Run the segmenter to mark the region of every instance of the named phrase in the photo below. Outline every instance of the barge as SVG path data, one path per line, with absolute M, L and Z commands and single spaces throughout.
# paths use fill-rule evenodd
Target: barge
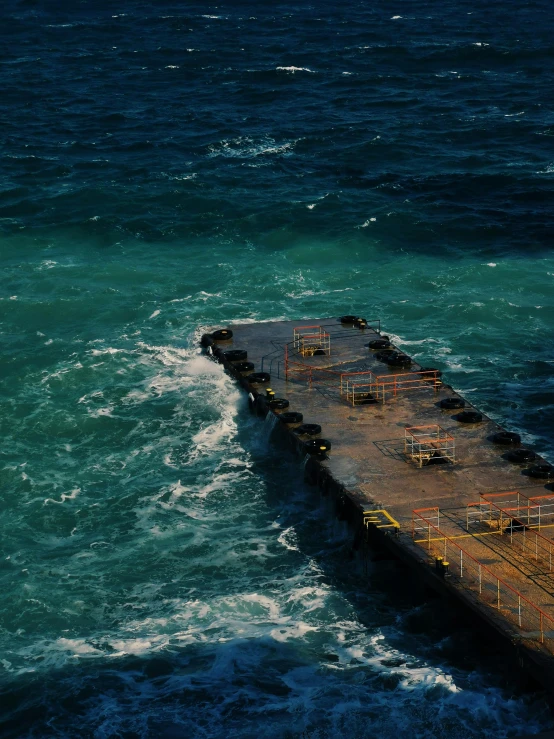
M 554 680 L 554 468 L 528 448 L 524 448 L 518 435 L 499 426 L 446 384 L 439 369 L 419 366 L 382 332 L 380 321 L 347 316 L 306 321 L 283 321 L 230 325 L 202 335 L 201 344 L 207 354 L 222 364 L 248 394 L 251 410 L 273 426 L 277 435 L 303 458 L 305 479 L 334 499 L 337 513 L 353 525 L 358 540 L 381 545 L 416 571 L 427 585 L 468 608 L 513 645 L 520 667 L 526 670 L 552 694 Z

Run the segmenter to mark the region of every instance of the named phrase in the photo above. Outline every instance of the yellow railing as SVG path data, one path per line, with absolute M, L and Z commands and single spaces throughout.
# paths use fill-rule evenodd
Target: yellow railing
M 413 538 L 427 532 L 418 541 L 427 549 L 428 555 L 434 559 L 437 570 L 442 576 L 453 578 L 463 587 L 473 593 L 476 598 L 498 611 L 516 631 L 520 638 L 536 641 L 545 646 L 550 652 L 554 652 L 554 619 L 521 593 L 472 556 L 451 538 L 444 533 L 433 523 L 441 518 L 438 508 L 414 510 L 412 516 L 412 528 Z

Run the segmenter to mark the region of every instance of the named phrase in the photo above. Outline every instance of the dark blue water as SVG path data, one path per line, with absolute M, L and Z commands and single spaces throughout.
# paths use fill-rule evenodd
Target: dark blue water
M 512 664 L 482 636 L 412 590 L 408 577 L 388 563 L 363 564 L 349 557 L 350 535 L 300 479 L 295 459 L 282 460 L 222 369 L 198 355 L 197 339 L 204 328 L 236 321 L 360 314 L 377 319 L 413 357 L 442 368 L 451 384 L 553 461 L 554 261 L 551 250 L 554 197 L 553 12 L 547 2 L 430 2 L 260 3 L 80 2 L 74 7 L 38 0 L 5 3 L 0 26 L 0 140 L 1 370 L 0 703 L 2 737 L 441 737 L 506 737 L 553 727 L 543 693 L 522 688 Z

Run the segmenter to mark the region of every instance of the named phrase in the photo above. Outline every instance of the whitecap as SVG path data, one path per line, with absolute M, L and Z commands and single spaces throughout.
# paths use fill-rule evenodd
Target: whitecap
M 293 74 L 303 71 L 310 73 L 315 73 L 315 71 L 308 68 L 305 68 L 293 66 L 278 66 L 275 70 L 289 72 Z
M 289 527 L 282 532 L 278 537 L 277 541 L 287 549 L 293 551 L 299 551 L 297 544 L 297 536 L 295 531 L 293 527 Z

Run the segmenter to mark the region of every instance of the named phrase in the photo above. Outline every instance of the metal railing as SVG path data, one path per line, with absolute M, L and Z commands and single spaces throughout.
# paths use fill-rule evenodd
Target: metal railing
M 548 573 L 552 572 L 554 548 L 554 542 L 537 531 L 538 524 L 530 524 L 529 520 L 533 520 L 533 506 L 521 506 L 519 501 L 526 496 L 518 495 L 518 506 L 502 508 L 490 501 L 482 499 L 478 502 L 468 504 L 466 508 L 466 529 L 469 533 L 471 528 L 476 526 L 485 527 L 500 534 L 509 536 L 511 545 L 521 551 L 524 557 L 534 559 L 537 565 L 541 564 Z M 498 497 L 504 494 L 494 494 L 489 497 Z M 501 499 L 506 502 L 506 497 Z M 538 496 L 542 497 L 553 497 L 551 496 Z
M 401 528 L 399 522 L 395 519 L 384 509 L 377 509 L 375 510 L 363 511 L 363 523 L 367 529 L 370 524 L 379 529 L 384 528 L 392 528 L 397 534 Z
M 296 351 L 303 356 L 314 356 L 315 352 L 329 356 L 331 353 L 331 339 L 330 334 L 326 332 L 322 326 L 318 325 L 304 326 L 293 328 L 293 346 Z
M 480 562 L 444 533 L 440 529 L 433 521 L 439 521 L 439 508 L 415 509 L 412 514 L 412 530 L 414 539 L 417 532 L 424 532 L 424 537 L 418 541 L 426 548 L 429 555 L 435 559 L 436 566 L 441 565 L 440 571 L 444 576 L 452 578 L 465 588 L 471 591 L 481 601 L 495 609 L 517 630 L 520 638 L 536 641 L 544 645 L 550 652 L 554 652 L 554 619 L 521 593 L 506 582 L 485 565 Z
M 480 498 L 484 503 L 493 505 L 497 510 L 510 511 L 511 515 L 516 515 L 522 519 L 527 527 L 540 529 L 554 526 L 554 494 L 547 494 L 539 496 L 528 497 L 518 491 L 505 493 L 481 493 Z
M 364 401 L 369 393 L 374 399 L 384 404 L 388 396 L 396 397 L 398 393 L 412 390 L 425 389 L 432 387 L 436 393 L 440 389 L 441 383 L 438 370 L 426 370 L 392 375 L 377 375 L 372 371 L 345 373 L 341 376 L 341 394 L 354 405 L 358 402 Z
M 404 450 L 406 455 L 416 462 L 420 468 L 424 465 L 437 458 L 455 463 L 455 441 L 454 437 L 446 432 L 443 428 L 436 424 L 431 425 L 405 428 Z

